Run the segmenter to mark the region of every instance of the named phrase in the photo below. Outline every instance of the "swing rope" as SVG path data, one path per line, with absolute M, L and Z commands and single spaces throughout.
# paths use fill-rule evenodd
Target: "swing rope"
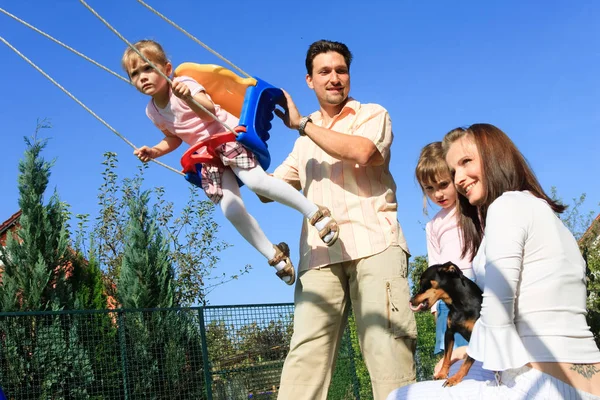
M 98 120 L 110 130 L 134 149 L 138 148 L 122 135 L 66 89 L 2 37 L 0 37 L 0 41 L 6 45 L 82 107 Z M 0 7 L 0 12 L 38 33 L 89 62 L 132 86 L 131 81 L 57 39 L 14 15 Z M 208 46 L 193 36 L 174 22 L 153 8 L 142 0 L 136 0 L 142 5 L 187 36 L 195 42 L 220 59 L 231 67 L 247 77 L 251 78 L 251 76 L 240 68 Z M 79 1 L 114 33 L 165 79 L 168 83 L 172 85 L 172 80 L 168 77 L 150 61 L 136 48 L 129 42 L 113 27 L 94 10 L 83 0 Z M 238 133 L 233 130 L 216 116 L 191 97 L 191 101 L 215 120 L 227 130 L 237 137 Z M 159 161 L 152 159 L 153 162 L 181 175 L 181 172 Z
M 253 77 L 220 54 L 198 39 L 196 38 L 184 29 L 161 13 L 143 1 L 141 0 L 137 0 L 139 3 L 171 25 L 192 40 L 203 47 L 208 51 L 220 59 L 234 69 L 246 77 L 251 78 Z
M 69 46 L 55 38 L 23 20 L 5 10 L 0 7 L 0 12 L 10 17 L 20 23 L 31 29 L 52 41 L 58 44 L 68 50 L 81 57 L 107 72 L 131 85 L 130 80 L 115 72 L 103 65 L 88 57 L 82 53 Z
M 150 66 L 164 79 L 171 85 L 173 84 L 172 80 L 168 77 L 158 68 L 146 57 L 131 43 L 112 26 L 103 18 L 90 6 L 83 0 L 79 0 L 82 4 L 124 42 L 141 58 Z M 239 134 L 230 127 L 202 105 L 192 98 L 194 97 L 190 97 L 191 102 L 195 105 L 201 109 L 222 126 L 228 131 L 232 133 L 236 138 Z
M 56 81 L 28 58 L 1 36 L 0 35 L 0 40 L 17 54 L 60 89 L 73 100 L 87 111 L 116 135 L 134 149 L 138 149 L 135 145 L 122 135 L 82 102 Z M 152 159 L 152 161 L 180 175 L 184 175 L 182 172 L 159 161 Z

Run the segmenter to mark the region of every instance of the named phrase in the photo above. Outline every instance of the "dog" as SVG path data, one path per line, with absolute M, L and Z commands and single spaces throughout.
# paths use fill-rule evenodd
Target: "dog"
M 439 372 L 434 375 L 434 379 L 447 379 L 442 387 L 454 386 L 463 380 L 474 362 L 474 359 L 468 356 L 458 371 L 452 377 L 448 377 L 454 341 L 454 334 L 459 333 L 469 342 L 473 327 L 480 314 L 482 299 L 482 291 L 474 282 L 464 276 L 460 268 L 451 262 L 446 263 L 434 265 L 426 269 L 421 275 L 419 292 L 410 299 L 409 306 L 413 312 L 429 310 L 437 300 L 443 301 L 448 306 L 449 311 L 444 341 L 445 348 L 443 365 Z

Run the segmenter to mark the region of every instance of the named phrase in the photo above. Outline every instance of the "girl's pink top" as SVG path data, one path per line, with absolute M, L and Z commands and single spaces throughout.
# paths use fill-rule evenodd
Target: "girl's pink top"
M 457 265 L 462 271 L 465 276 L 472 280 L 474 279 L 474 274 L 469 254 L 466 258 L 461 258 L 462 246 L 462 241 L 457 223 L 456 206 L 442 209 L 435 215 L 433 219 L 426 224 L 426 231 L 428 258 L 429 266 L 437 264 L 441 264 L 450 261 Z M 437 301 L 431 309 L 432 313 L 437 312 Z
M 440 264 L 450 261 L 457 265 L 468 278 L 473 279 L 473 275 L 472 266 L 469 257 L 461 258 L 462 242 L 457 224 L 456 207 L 454 206 L 449 208 L 440 210 L 426 226 L 427 248 L 428 253 L 429 265 Z
M 155 125 L 162 131 L 167 131 L 171 134 L 180 138 L 186 143 L 191 146 L 213 134 L 223 132 L 227 130 L 219 123 L 213 119 L 202 119 L 181 99 L 170 92 L 169 102 L 165 108 L 161 108 L 157 107 L 152 99 L 151 99 L 146 108 L 146 114 Z M 240 120 L 222 108 L 217 104 L 215 104 L 215 115 L 230 128 L 235 128 Z M 192 97 L 198 93 L 206 90 L 203 86 L 190 77 L 184 76 L 174 78 L 174 81 L 182 82 L 190 88 Z

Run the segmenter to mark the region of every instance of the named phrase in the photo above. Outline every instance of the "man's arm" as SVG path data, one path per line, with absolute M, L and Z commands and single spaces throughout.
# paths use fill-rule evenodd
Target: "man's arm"
M 375 166 L 383 164 L 383 158 L 373 142 L 367 138 L 340 133 L 326 128 L 321 127 L 309 122 L 304 131 L 308 137 L 327 153 L 333 157 L 341 160 L 353 162 L 362 166 L 373 165 Z
M 335 158 L 356 163 L 363 166 L 370 165 L 381 165 L 384 161 L 383 157 L 373 142 L 367 138 L 361 136 L 349 135 L 341 133 L 309 123 L 308 123 L 304 130 L 307 136 L 328 154 Z M 292 129 L 298 129 L 301 118 L 301 116 L 291 97 L 287 92 L 283 91 L 287 103 L 284 105 L 285 111 L 275 110 L 276 115 L 282 119 L 286 126 Z

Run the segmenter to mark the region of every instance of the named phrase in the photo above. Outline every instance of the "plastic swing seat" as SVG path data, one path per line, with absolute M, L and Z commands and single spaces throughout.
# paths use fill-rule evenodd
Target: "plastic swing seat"
M 267 143 L 275 108 L 283 96 L 283 91 L 258 78 L 242 78 L 231 71 L 216 65 L 185 63 L 175 69 L 175 76 L 189 76 L 203 85 L 213 101 L 232 114 L 239 117 L 239 125 L 233 129 L 238 133 L 237 139 L 233 133 L 227 131 L 211 136 L 207 139 L 196 144 L 187 150 L 181 158 L 181 164 L 187 181 L 201 188 L 201 164 L 210 164 L 221 165 L 221 161 L 214 151 L 219 145 L 236 140 L 249 150 L 253 152 L 262 168 L 267 170 L 271 161 Z

